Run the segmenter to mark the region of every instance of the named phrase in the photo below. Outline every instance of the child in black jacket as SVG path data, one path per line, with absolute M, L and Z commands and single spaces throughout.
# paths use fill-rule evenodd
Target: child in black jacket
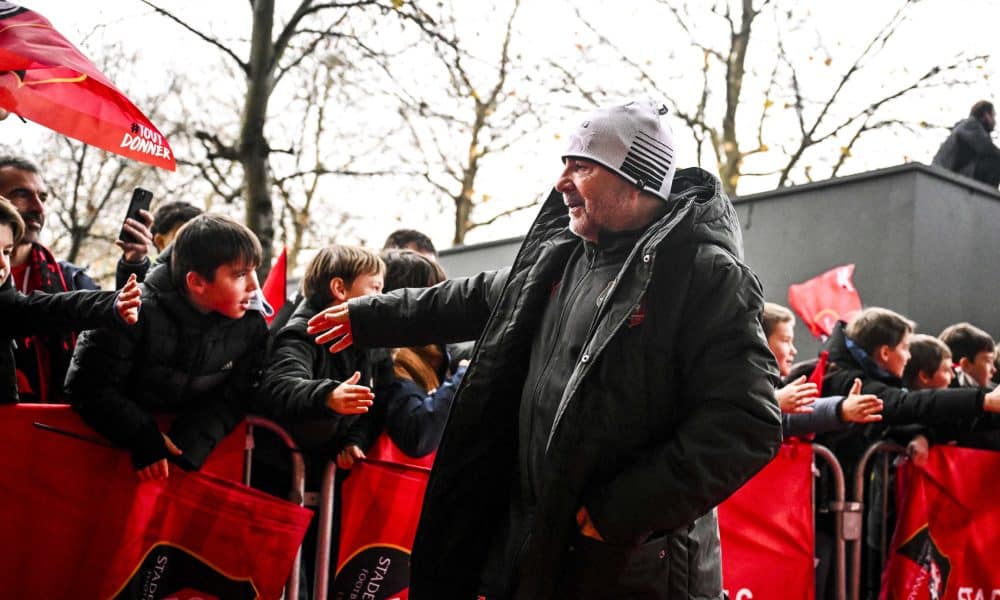
M 16 403 L 18 399 L 18 380 L 13 352 L 13 338 L 38 333 L 57 333 L 65 331 L 123 324 L 134 324 L 137 320 L 141 298 L 135 275 L 131 276 L 121 292 L 81 291 L 51 294 L 36 291 L 27 296 L 15 290 L 10 275 L 10 257 L 14 247 L 24 235 L 25 225 L 17 211 L 7 199 L 0 197 L 0 307 L 3 317 L 0 321 L 0 403 Z

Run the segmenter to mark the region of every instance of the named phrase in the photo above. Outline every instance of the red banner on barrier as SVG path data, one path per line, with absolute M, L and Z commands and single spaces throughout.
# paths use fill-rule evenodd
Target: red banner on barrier
M 784 443 L 776 458 L 739 490 L 719 506 L 718 510 L 722 548 L 724 586 L 732 600 L 768 599 L 773 600 L 801 600 L 814 598 L 814 527 L 812 513 L 811 481 L 812 450 L 810 444 L 798 442 Z
M 339 552 L 334 588 L 336 598 L 365 598 L 369 600 L 407 600 L 409 587 L 410 557 L 429 474 L 434 454 L 416 460 L 405 454 L 383 433 L 368 454 L 368 460 L 355 466 L 342 487 L 342 513 Z
M 1000 453 L 952 447 L 931 448 L 928 463 L 922 468 L 909 464 L 903 468 L 907 483 L 902 497 L 901 508 L 889 560 L 883 578 L 882 599 L 903 600 L 994 600 L 1000 597 L 1000 571 L 997 567 L 996 550 L 1000 545 L 1000 486 L 995 475 L 1000 471 Z
M 311 515 L 308 511 L 237 484 L 199 473 L 186 473 L 175 467 L 167 480 L 139 483 L 127 452 L 109 447 L 66 406 L 0 405 L 0 587 L 5 597 L 30 598 L 278 598 Z M 240 457 L 243 443 L 242 431 L 237 431 L 213 452 L 204 469 L 232 476 L 234 457 Z

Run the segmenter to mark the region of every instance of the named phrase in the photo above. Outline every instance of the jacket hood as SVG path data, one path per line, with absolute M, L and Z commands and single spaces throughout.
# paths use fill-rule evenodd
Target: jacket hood
M 735 209 L 723 191 L 719 178 L 700 168 L 679 169 L 675 174 L 667 205 L 667 212 L 651 226 L 644 237 L 643 247 L 648 251 L 662 244 L 676 245 L 706 243 L 719 246 L 739 260 L 743 261 L 743 246 L 741 229 Z M 541 230 L 554 234 L 563 229 L 567 236 L 574 235 L 568 230 L 569 220 L 568 213 L 563 201 L 562 194 L 553 189 L 541 209 L 528 237 Z

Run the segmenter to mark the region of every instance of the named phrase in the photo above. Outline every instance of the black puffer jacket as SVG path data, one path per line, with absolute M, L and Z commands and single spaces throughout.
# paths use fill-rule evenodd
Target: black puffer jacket
M 773 394 L 778 372 L 761 330 L 762 291 L 754 274 L 742 263 L 742 239 L 735 212 L 716 179 L 698 168 L 677 171 L 667 213 L 643 234 L 604 297 L 581 357 L 567 383 L 549 438 L 546 463 L 533 516 L 512 513 L 510 498 L 518 489 L 519 404 L 539 318 L 570 253 L 581 241 L 568 230 L 568 216 L 560 194 L 553 192 L 543 206 L 510 270 L 450 281 L 424 291 L 403 290 L 387 295 L 351 301 L 349 311 L 357 344 L 399 346 L 480 338 L 454 403 L 428 487 L 412 560 L 411 597 L 415 599 L 474 598 L 482 579 L 501 585 L 490 597 L 536 599 L 572 597 L 593 580 L 613 587 L 638 578 L 658 589 L 659 597 L 675 599 L 722 599 L 718 528 L 714 508 L 771 459 L 781 442 L 779 411 Z M 579 539 L 574 514 L 585 505 L 607 544 Z M 509 539 L 506 549 L 497 552 L 497 539 Z
M 0 378 L 0 404 L 18 402 L 13 349 L 13 338 L 38 334 L 42 332 L 56 334 L 66 331 L 106 326 L 113 327 L 124 323 L 117 314 L 113 305 L 118 292 L 102 292 L 82 291 L 52 294 L 37 291 L 27 295 L 17 292 L 9 276 L 0 287 Z
M 153 415 L 160 412 L 177 415 L 167 435 L 185 453 L 175 461 L 188 468 L 199 468 L 214 447 L 253 407 L 248 405 L 261 370 L 267 342 L 267 329 L 264 319 L 257 311 L 249 311 L 240 319 L 230 319 L 214 312 L 204 314 L 195 309 L 171 280 L 168 256 L 151 271 L 144 282 L 139 323 L 123 331 L 100 329 L 86 332 L 79 339 L 66 380 L 66 393 L 84 421 L 113 442 L 130 450 L 137 469 L 169 456 Z

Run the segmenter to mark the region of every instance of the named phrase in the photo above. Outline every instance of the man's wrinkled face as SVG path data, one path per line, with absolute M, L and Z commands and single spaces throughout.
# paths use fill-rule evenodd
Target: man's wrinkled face
M 556 190 L 562 193 L 570 218 L 570 230 L 579 237 L 597 243 L 599 233 L 626 231 L 637 228 L 645 223 L 635 223 L 638 213 L 638 194 L 634 186 L 611 171 L 594 162 L 584 159 L 570 157 L 566 159 L 564 168 L 556 184 Z
M 10 200 L 24 221 L 26 228 L 21 243 L 30 243 L 37 242 L 45 221 L 45 210 L 44 205 L 48 197 L 48 193 L 44 183 L 38 174 L 12 167 L 5 167 L 0 170 L 0 194 Z

